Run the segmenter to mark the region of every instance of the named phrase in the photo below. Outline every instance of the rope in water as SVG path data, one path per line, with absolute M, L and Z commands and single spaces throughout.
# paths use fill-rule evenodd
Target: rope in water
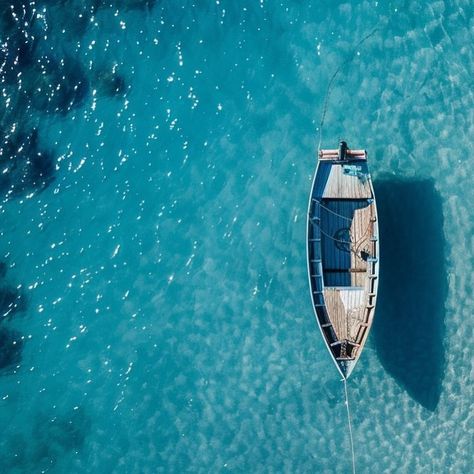
M 330 95 L 336 79 L 343 67 L 352 61 L 359 47 L 379 30 L 380 21 L 373 29 L 356 44 L 352 52 L 337 68 L 332 75 L 329 81 L 324 100 L 319 127 L 318 152 L 319 153 L 321 149 L 322 139 L 322 132 L 328 107 Z M 354 440 L 353 441 L 352 425 L 347 386 L 347 380 L 343 378 L 345 398 L 345 402 L 347 413 L 352 461 L 352 473 L 356 474 Z M 340 240 L 328 235 L 322 230 L 321 226 L 310 217 L 311 222 L 319 226 L 323 235 L 325 235 L 335 241 L 350 245 L 353 242 L 347 242 Z M 338 214 L 322 205 L 319 201 L 318 203 L 320 206 L 337 215 Z M 339 216 L 346 219 L 350 220 L 344 216 Z M 367 229 L 364 235 L 366 235 Z
M 332 75 L 328 84 L 323 105 L 323 108 L 319 128 L 318 154 L 321 149 L 322 137 L 322 132 L 324 123 L 329 101 L 330 94 L 334 85 L 334 83 L 338 75 L 344 66 L 352 61 L 357 52 L 357 48 L 359 47 L 379 30 L 378 23 L 372 30 L 357 43 L 353 49 L 352 53 L 340 64 Z
M 356 474 L 355 459 L 355 453 L 353 437 L 352 428 L 352 423 L 349 402 L 347 386 L 347 382 L 346 378 L 343 378 L 345 397 L 345 403 L 347 412 L 349 431 L 350 443 L 352 459 L 352 474 Z

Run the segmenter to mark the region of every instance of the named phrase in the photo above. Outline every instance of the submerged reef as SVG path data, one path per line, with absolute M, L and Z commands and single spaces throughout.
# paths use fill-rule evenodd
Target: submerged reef
M 54 174 L 54 153 L 39 146 L 38 129 L 32 125 L 31 103 L 41 97 L 37 82 L 32 77 L 41 77 L 37 69 L 42 66 L 37 57 L 39 41 L 35 26 L 34 3 L 19 6 L 19 2 L 15 2 L 1 12 L 0 19 L 1 46 L 0 51 L 0 81 L 2 85 L 2 96 L 0 100 L 0 141 L 0 194 L 7 199 L 24 195 L 36 189 L 44 189 L 50 182 Z
M 21 31 L 14 31 L 11 35 L 6 38 L 2 37 L 2 45 L 0 48 L 0 71 L 2 84 L 14 85 L 22 82 L 21 73 L 27 70 L 34 65 L 34 56 L 38 44 L 38 40 L 31 36 L 25 34 Z
M 25 79 L 28 87 L 24 94 L 31 98 L 31 103 L 34 108 L 38 110 L 49 114 L 53 113 L 65 115 L 73 109 L 82 105 L 88 95 L 89 89 L 89 82 L 80 62 L 69 56 L 63 57 L 59 60 L 49 55 L 39 57 L 25 75 Z
M 79 408 L 59 416 L 51 417 L 51 415 L 44 414 L 40 414 L 35 421 L 32 431 L 32 436 L 35 441 L 31 454 L 32 460 L 34 464 L 46 468 L 57 463 L 67 452 L 76 451 L 82 447 L 87 434 L 90 430 L 90 420 L 86 415 L 83 409 Z
M 0 375 L 7 375 L 15 372 L 21 361 L 24 341 L 20 332 L 10 328 L 5 323 L 11 321 L 14 316 L 25 311 L 27 306 L 27 300 L 21 288 L 15 287 L 10 283 L 6 279 L 7 270 L 8 266 L 6 262 L 0 262 Z
M 3 327 L 0 327 L 0 375 L 7 375 L 15 372 L 15 370 L 21 362 L 23 345 L 23 340 L 20 333 L 17 331 Z
M 92 17 L 97 13 L 97 7 L 94 1 L 74 0 L 39 0 L 38 5 L 42 7 L 46 7 L 44 11 L 46 25 L 60 28 L 62 36 L 67 40 L 76 41 L 82 37 L 86 32 L 91 22 Z
M 115 71 L 117 70 L 113 67 L 109 69 L 105 68 L 101 70 L 96 71 L 94 77 L 94 83 L 100 95 L 106 97 L 121 97 L 125 95 L 131 87 L 127 85 L 124 77 Z
M 19 289 L 11 286 L 0 286 L 0 322 L 5 320 L 9 320 L 16 314 L 24 311 L 27 305 L 25 296 Z
M 0 145 L 0 169 L 2 170 L 0 176 L 0 192 L 4 198 L 15 197 L 30 193 L 35 190 L 43 190 L 54 179 L 55 163 L 54 155 L 49 151 L 42 149 L 39 143 L 38 133 L 37 129 L 27 132 L 21 129 L 3 135 L 3 139 Z
M 81 63 L 69 54 L 52 55 L 45 39 L 44 31 L 38 26 L 36 11 L 29 6 L 30 10 L 18 11 L 12 6 L 11 10 L 4 11 L 0 23 L 1 40 L 0 57 L 0 79 L 5 88 L 3 92 L 7 94 L 9 100 L 5 105 L 5 112 L 20 115 L 20 112 L 27 113 L 31 104 L 35 109 L 49 113 L 58 113 L 64 115 L 73 108 L 81 105 L 87 95 L 89 87 L 88 80 Z
M 149 10 L 153 8 L 156 4 L 158 0 L 95 0 L 94 5 L 98 8 L 105 8 L 109 7 L 117 9 L 128 10 Z
M 63 461 L 68 461 L 68 454 L 78 452 L 83 446 L 86 438 L 90 431 L 91 419 L 80 406 L 77 409 L 54 415 L 41 412 L 32 420 L 32 424 L 20 432 L 13 433 L 0 444 L 0 454 L 2 458 L 2 466 L 5 471 L 24 472 L 49 472 Z M 66 472 L 71 472 L 65 466 Z
M 150 10 L 155 4 L 155 0 L 94 0 L 89 2 L 57 0 L 44 0 L 25 2 L 13 0 L 10 5 L 0 11 L 0 83 L 2 87 L 2 96 L 0 100 L 0 167 L 0 194 L 6 199 L 21 197 L 46 188 L 54 178 L 56 160 L 54 151 L 40 145 L 40 125 L 42 114 L 64 116 L 85 103 L 93 87 L 103 97 L 123 97 L 131 89 L 124 76 L 117 71 L 115 65 L 101 68 L 85 67 L 75 54 L 76 48 L 72 42 L 84 35 L 99 9 Z M 61 47 L 52 49 L 48 38 L 59 34 L 59 27 L 66 40 Z M 64 15 L 66 6 L 69 13 Z
M 36 0 L 11 0 L 0 9 L 0 85 L 2 89 L 0 100 L 0 198 L 4 203 L 10 199 L 24 197 L 45 189 L 55 179 L 56 165 L 56 152 L 41 142 L 41 120 L 45 115 L 63 117 L 84 104 L 90 94 L 92 86 L 104 97 L 122 97 L 131 89 L 124 76 L 118 73 L 115 65 L 97 69 L 90 65 L 85 67 L 77 54 L 77 40 L 84 35 L 99 9 L 128 10 L 150 10 L 156 4 L 155 0 Z M 7 327 L 15 314 L 25 311 L 27 304 L 25 296 L 21 290 L 5 282 L 7 264 L 0 262 L 0 373 L 9 373 L 21 360 L 23 339 L 20 333 Z M 55 42 L 51 43 L 51 37 L 55 40 L 60 39 L 60 48 Z

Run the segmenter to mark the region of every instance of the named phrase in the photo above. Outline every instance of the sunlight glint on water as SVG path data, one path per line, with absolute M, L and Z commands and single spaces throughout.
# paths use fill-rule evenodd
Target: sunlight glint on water
M 24 11 L 19 1 L 1 19 L 2 134 L 1 219 L 2 282 L 0 340 L 0 420 L 4 430 L 0 445 L 3 469 L 13 472 L 347 472 L 351 467 L 343 389 L 314 321 L 306 278 L 305 235 L 306 208 L 325 93 L 332 74 L 340 68 L 329 98 L 321 145 L 332 148 L 343 136 L 351 146 L 367 148 L 379 203 L 381 231 L 381 293 L 373 331 L 349 384 L 358 472 L 470 472 L 473 430 L 472 358 L 465 345 L 473 333 L 473 203 L 471 141 L 473 134 L 472 54 L 472 9 L 468 2 L 402 3 L 363 2 L 305 6 L 299 2 L 165 2 L 116 0 L 96 2 L 37 0 Z M 354 49 L 376 27 L 375 34 Z

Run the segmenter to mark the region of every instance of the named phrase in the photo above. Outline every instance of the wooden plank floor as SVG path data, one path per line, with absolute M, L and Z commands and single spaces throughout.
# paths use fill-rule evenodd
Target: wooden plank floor
M 339 341 L 347 340 L 359 344 L 363 337 L 370 314 L 370 305 L 371 281 L 369 277 L 373 271 L 374 265 L 369 259 L 376 258 L 376 245 L 372 239 L 375 231 L 375 206 L 371 200 L 323 200 L 320 207 L 321 246 L 324 277 L 324 300 L 329 318 Z M 350 244 L 344 244 L 350 239 Z
M 366 310 L 366 289 L 346 287 L 332 287 L 324 289 L 324 298 L 329 316 L 338 340 L 347 340 L 355 342 L 358 334 L 360 324 L 365 322 Z
M 351 286 L 365 286 L 367 267 L 367 262 L 362 256 L 373 257 L 375 253 L 375 244 L 371 239 L 373 235 L 374 225 L 372 220 L 375 213 L 374 205 L 371 204 L 365 208 L 355 210 L 351 226 L 351 237 L 352 241 L 351 250 Z
M 354 166 L 359 168 L 362 173 L 367 173 L 367 166 L 365 162 L 359 162 L 361 163 L 347 164 L 333 164 L 330 171 L 322 197 L 325 199 L 333 198 L 344 199 L 364 199 L 372 197 L 370 184 L 367 178 L 365 180 L 347 173 L 344 171 L 348 171 L 348 166 Z

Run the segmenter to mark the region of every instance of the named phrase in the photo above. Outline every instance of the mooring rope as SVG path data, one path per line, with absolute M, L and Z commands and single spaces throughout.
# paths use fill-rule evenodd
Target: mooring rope
M 355 459 L 355 453 L 353 437 L 352 428 L 352 423 L 349 402 L 347 386 L 347 379 L 343 378 L 345 397 L 345 402 L 347 413 L 348 422 L 349 430 L 350 443 L 352 459 L 352 474 L 356 474 Z
M 353 60 L 357 52 L 357 49 L 378 31 L 381 21 L 379 21 L 373 29 L 356 44 L 352 51 L 348 56 L 336 69 L 329 80 L 323 104 L 319 126 L 318 155 L 321 150 L 323 128 L 328 107 L 330 95 L 334 86 L 335 80 L 343 68 Z M 351 414 L 350 410 L 346 378 L 343 378 L 346 409 L 347 413 L 349 432 L 352 461 L 352 473 L 356 474 L 354 441 L 353 439 Z M 346 244 L 352 244 L 352 242 L 346 242 L 330 236 L 323 231 L 319 223 L 315 222 L 311 216 L 310 219 L 312 223 L 319 226 L 321 233 L 327 237 L 335 241 Z M 355 245 L 359 244 L 357 252 L 361 243 L 358 242 L 362 242 L 370 227 L 371 221 L 369 224 L 361 239 L 355 242 Z M 332 213 L 338 215 L 336 212 L 328 208 L 318 201 L 317 203 L 322 207 Z M 341 215 L 338 217 L 342 217 L 349 220 L 349 219 Z M 355 253 L 356 256 L 360 257 Z
M 373 29 L 356 44 L 351 53 L 336 69 L 332 75 L 328 84 L 323 105 L 323 108 L 319 128 L 318 153 L 321 149 L 322 139 L 322 132 L 324 123 L 329 101 L 330 94 L 332 90 L 335 81 L 338 75 L 344 66 L 352 61 L 357 52 L 357 48 L 360 46 L 377 32 L 379 28 L 379 22 Z

